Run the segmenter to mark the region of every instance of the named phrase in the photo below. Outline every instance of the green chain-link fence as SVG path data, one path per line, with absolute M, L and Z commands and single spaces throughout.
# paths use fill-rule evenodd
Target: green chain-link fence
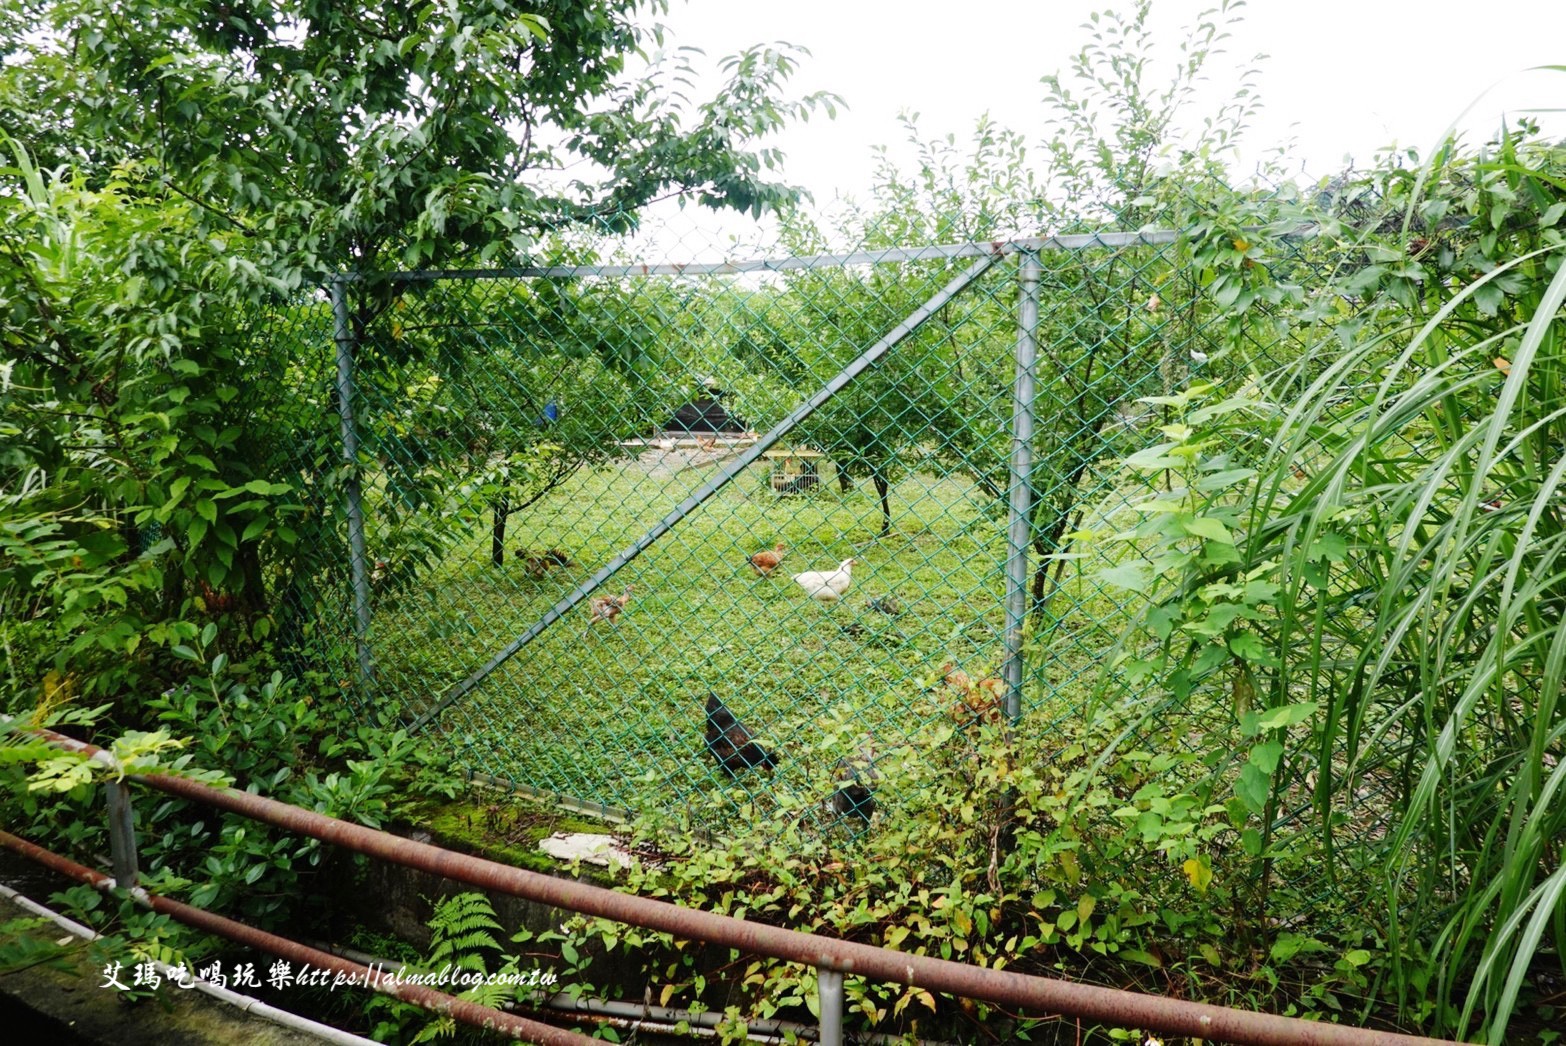
M 913 247 L 704 265 L 614 264 L 576 256 L 536 269 L 355 275 L 294 306 L 276 333 L 299 343 L 296 369 L 261 409 L 294 411 L 309 443 L 280 450 L 280 466 L 306 474 L 315 539 L 272 583 L 286 593 L 282 646 L 369 713 L 441 734 L 473 773 L 595 807 L 674 810 L 717 795 L 736 803 L 786 782 L 795 794 L 831 794 L 865 758 L 962 716 L 1008 713 L 1037 729 L 1078 710 L 1128 619 L 1127 594 L 1096 580 L 1110 552 L 1070 536 L 1147 491 L 1118 466 L 1123 457 L 1157 439 L 1164 409 L 1140 402 L 1206 377 L 1243 376 L 1290 350 L 1282 328 L 1257 331 L 1252 358 L 1219 352 L 1217 310 L 1183 263 L 1174 232 L 1141 230 L 997 243 Z M 727 735 L 710 746 L 712 697 Z

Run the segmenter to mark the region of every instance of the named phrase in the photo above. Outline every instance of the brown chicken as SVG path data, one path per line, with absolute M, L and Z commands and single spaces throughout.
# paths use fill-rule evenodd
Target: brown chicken
M 602 622 L 614 623 L 629 602 L 635 585 L 627 585 L 624 591 L 619 596 L 602 596 L 590 600 L 591 624 Z
M 784 543 L 778 542 L 773 549 L 760 551 L 747 556 L 746 560 L 756 575 L 762 577 L 770 577 L 782 562 L 786 555 Z
M 544 578 L 552 569 L 573 567 L 577 565 L 562 549 L 554 548 L 539 552 L 526 548 L 518 548 L 515 552 L 516 557 L 528 574 L 536 579 Z
M 957 699 L 949 708 L 953 719 L 964 724 L 981 721 L 991 723 L 998 722 L 1002 715 L 1007 687 L 1002 678 L 990 677 L 975 683 L 969 674 L 949 661 L 943 667 L 943 678 L 948 687 L 957 692 Z

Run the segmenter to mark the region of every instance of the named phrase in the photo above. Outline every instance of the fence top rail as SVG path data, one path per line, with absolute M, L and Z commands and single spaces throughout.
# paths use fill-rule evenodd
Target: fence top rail
M 1045 1013 L 1057 1013 L 1110 1024 L 1219 1041 L 1274 1046 L 1451 1046 L 1456 1043 L 1349 1026 L 1330 1024 L 981 967 L 781 928 L 526 870 L 412 840 L 249 793 L 162 774 L 132 775 L 127 777 L 151 787 L 367 855 L 563 909 L 784 960 Z M 117 767 L 113 755 L 94 745 L 41 728 L 31 731 L 59 747 Z M 0 716 L 0 723 L 16 727 L 10 716 Z
M 1167 229 L 1146 229 L 1138 231 L 1107 231 L 1094 233 L 1017 238 L 993 241 L 862 250 L 846 253 L 788 256 L 705 263 L 690 263 L 523 266 L 492 268 L 416 270 L 386 274 L 392 280 L 405 283 L 513 278 L 569 279 L 599 277 L 722 275 L 777 272 L 865 265 L 888 264 L 1058 251 L 1070 252 L 1099 248 L 1166 245 L 1176 242 L 1181 233 Z M 347 274 L 339 279 L 356 280 L 359 274 Z

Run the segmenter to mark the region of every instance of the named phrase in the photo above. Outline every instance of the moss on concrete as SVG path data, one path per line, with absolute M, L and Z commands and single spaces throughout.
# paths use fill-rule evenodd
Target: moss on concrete
M 458 800 L 422 805 L 407 816 L 411 830 L 428 832 L 432 842 L 448 848 L 546 874 L 561 874 L 569 869 L 562 862 L 538 850 L 538 843 L 557 832 L 620 833 L 623 826 L 577 813 L 565 811 L 525 797 L 479 787 Z M 607 886 L 612 882 L 607 870 L 584 865 L 578 878 Z

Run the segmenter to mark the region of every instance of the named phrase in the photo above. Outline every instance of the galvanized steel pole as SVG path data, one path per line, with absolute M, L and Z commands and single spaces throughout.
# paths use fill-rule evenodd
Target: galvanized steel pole
M 1026 252 L 1018 254 L 1020 287 L 1013 406 L 1013 425 L 1010 467 L 1008 558 L 1006 565 L 1006 629 L 1004 639 L 1006 657 L 1002 675 L 1006 686 L 1005 712 L 1013 724 L 1020 719 L 1025 658 L 1023 646 L 1028 607 L 1029 554 L 1032 535 L 1032 477 L 1034 428 L 1035 372 L 1039 315 L 1039 290 L 1042 268 L 1038 253 Z
M 820 1019 L 819 1046 L 843 1046 L 844 989 L 844 978 L 842 972 L 821 966 L 817 971 Z
M 334 320 L 334 338 L 336 349 L 336 386 L 340 422 L 350 560 L 354 636 L 359 668 L 359 682 L 362 688 L 373 680 L 373 664 L 370 640 L 371 613 L 369 575 L 365 538 L 361 481 L 358 463 L 358 437 L 354 414 L 354 340 L 347 302 L 347 278 L 340 276 L 331 281 L 330 291 Z
M 107 781 L 106 788 L 112 869 L 116 887 L 132 890 L 137 884 L 138 864 L 134 830 L 134 815 L 127 782 L 123 780 Z

